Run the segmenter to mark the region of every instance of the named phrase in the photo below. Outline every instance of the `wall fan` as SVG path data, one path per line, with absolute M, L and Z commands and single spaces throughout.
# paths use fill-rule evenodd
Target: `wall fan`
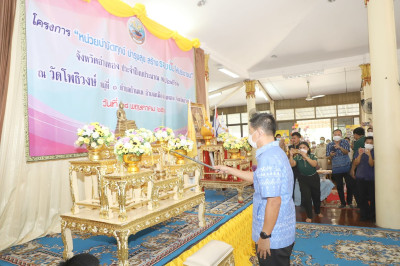
M 310 83 L 307 79 L 308 93 L 308 94 L 305 100 L 307 101 L 311 101 L 317 98 L 320 98 L 325 96 L 326 95 L 321 95 L 311 96 L 310 91 Z
M 372 114 L 372 98 L 369 98 L 364 100 L 363 98 L 361 101 L 361 105 L 364 112 L 368 114 Z

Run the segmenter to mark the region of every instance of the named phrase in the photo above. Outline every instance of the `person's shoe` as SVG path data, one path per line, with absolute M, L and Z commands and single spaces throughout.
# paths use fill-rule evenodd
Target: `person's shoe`
M 350 205 L 349 203 L 348 208 L 354 208 L 354 207 L 351 203 Z
M 341 204 L 339 207 L 340 208 L 346 208 L 346 205 Z

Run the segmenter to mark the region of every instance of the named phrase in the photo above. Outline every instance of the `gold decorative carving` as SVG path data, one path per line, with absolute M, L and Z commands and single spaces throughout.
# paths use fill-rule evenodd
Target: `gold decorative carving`
M 204 211 L 205 199 L 204 192 L 196 192 L 182 200 L 180 200 L 169 206 L 153 212 L 140 213 L 141 216 L 135 216 L 135 210 L 131 211 L 128 216 L 130 219 L 125 222 L 113 219 L 114 220 L 94 219 L 91 211 L 87 210 L 78 215 L 71 214 L 65 214 L 61 215 L 61 224 L 62 238 L 64 245 L 64 250 L 63 255 L 65 259 L 73 256 L 73 246 L 71 230 L 94 236 L 97 235 L 104 235 L 116 237 L 117 242 L 119 265 L 129 265 L 128 258 L 128 237 L 133 234 L 178 215 L 187 210 L 189 210 L 195 206 L 199 205 L 199 226 L 205 226 Z
M 367 64 L 363 64 L 359 66 L 361 68 L 362 72 L 361 79 L 362 77 L 362 87 L 366 86 L 367 84 L 370 85 L 371 85 L 371 74 L 370 65 L 369 63 Z
M 101 207 L 100 216 L 103 218 L 107 219 L 111 216 L 108 196 L 107 189 L 110 189 L 112 191 L 117 191 L 118 195 L 119 214 L 118 216 L 121 221 L 125 221 L 127 219 L 126 210 L 126 190 L 129 188 L 139 187 L 151 181 L 152 181 L 154 172 L 150 170 L 142 170 L 138 172 L 128 173 L 126 172 L 107 175 L 102 175 L 101 195 L 100 202 Z
M 238 158 L 240 159 L 225 159 L 223 162 L 224 165 L 236 168 L 239 166 L 240 171 L 241 170 L 248 169 L 250 168 L 250 163 L 248 159 L 242 159 Z M 226 174 L 223 178 L 224 179 L 226 180 L 227 178 Z M 237 178 L 238 177 L 234 176 L 234 180 L 237 180 Z
M 82 173 L 86 176 L 97 175 L 99 189 L 98 190 L 99 195 L 98 196 L 101 200 L 102 196 L 100 187 L 101 183 L 101 175 L 100 170 L 105 174 L 114 172 L 116 165 L 116 159 L 108 159 L 110 160 L 88 161 L 90 160 L 74 161 L 70 161 L 69 173 L 70 187 L 72 201 L 72 205 L 71 212 L 74 213 L 78 213 L 79 211 L 77 204 L 80 203 L 77 182 L 77 178 L 76 173 Z
M 209 61 L 209 54 L 205 54 L 205 78 L 208 83 L 209 81 L 209 63 L 208 65 Z
M 245 83 L 246 91 L 246 98 L 255 98 L 255 90 L 256 92 L 255 88 L 256 80 L 245 80 L 244 83 Z

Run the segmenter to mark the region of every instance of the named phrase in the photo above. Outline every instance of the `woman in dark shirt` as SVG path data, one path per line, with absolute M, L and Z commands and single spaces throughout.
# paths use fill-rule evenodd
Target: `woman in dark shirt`
M 355 155 L 354 166 L 357 166 L 355 176 L 357 182 L 357 186 L 359 193 L 360 221 L 370 220 L 375 221 L 375 193 L 374 158 L 373 137 L 365 137 L 365 148 L 360 148 L 356 151 Z
M 300 175 L 298 179 L 301 193 L 301 205 L 305 208 L 307 215 L 306 222 L 311 222 L 313 217 L 312 210 L 312 204 L 314 204 L 314 212 L 320 217 L 324 217 L 320 212 L 320 180 L 319 176 L 316 171 L 317 165 L 317 159 L 315 155 L 311 154 L 309 146 L 307 142 L 303 142 L 299 144 L 300 152 L 295 154 L 294 150 L 290 150 L 290 155 L 289 160 L 292 167 L 298 166 L 297 167 L 300 173 Z

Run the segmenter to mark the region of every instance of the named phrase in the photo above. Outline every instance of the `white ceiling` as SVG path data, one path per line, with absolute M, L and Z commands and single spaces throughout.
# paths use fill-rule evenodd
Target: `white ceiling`
M 369 62 L 367 11 L 363 0 L 304 0 L 300 1 L 286 0 L 254 0 L 250 1 L 234 0 L 205 0 L 205 4 L 199 8 L 197 4 L 200 0 L 141 0 L 146 7 L 148 16 L 163 25 L 189 38 L 199 38 L 203 49 L 210 54 L 210 73 L 209 92 L 246 79 L 259 79 L 273 100 L 307 97 L 307 78 L 310 82 L 311 95 L 345 93 L 359 90 L 361 83 L 361 72 L 358 65 Z M 228 94 L 236 89 L 229 89 L 218 96 L 210 99 L 210 107 L 216 104 L 220 107 L 246 105 L 244 88 L 227 100 Z M 400 0 L 394 0 L 396 25 L 397 43 L 400 50 Z M 222 66 L 236 73 L 241 77 L 233 79 L 218 71 Z M 256 103 L 266 102 L 261 93 L 257 94 Z M 133 6 L 137 0 L 123 0 Z

